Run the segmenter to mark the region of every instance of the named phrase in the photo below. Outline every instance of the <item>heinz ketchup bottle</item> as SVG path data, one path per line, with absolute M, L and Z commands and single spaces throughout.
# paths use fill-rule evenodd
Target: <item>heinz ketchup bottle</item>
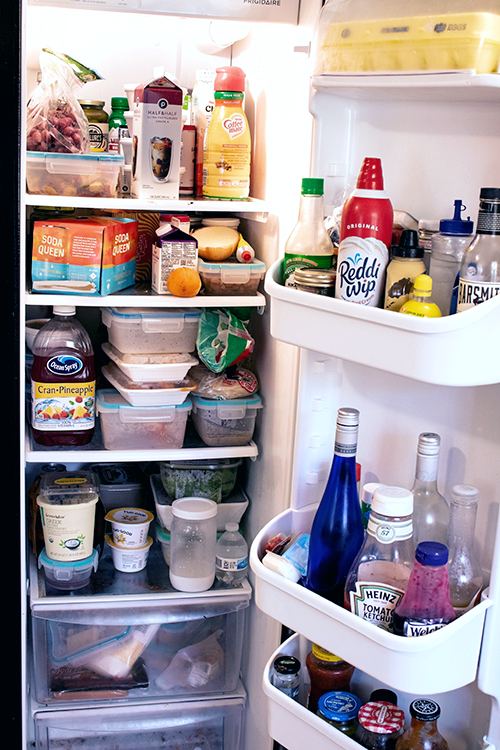
M 93 436 L 95 424 L 95 377 L 93 348 L 88 333 L 75 317 L 76 311 L 74 306 L 54 306 L 53 311 L 54 317 L 40 329 L 34 341 L 33 350 L 34 357 L 31 374 L 32 388 L 32 408 L 31 421 L 34 439 L 42 445 L 57 446 L 79 446 L 88 443 Z
M 381 161 L 379 158 L 365 157 L 357 181 L 356 188 L 345 204 L 342 213 L 337 267 L 336 290 L 335 294 L 336 298 L 369 306 L 380 306 L 385 283 L 385 270 L 388 263 L 388 247 L 391 243 L 393 222 L 393 207 L 384 189 Z

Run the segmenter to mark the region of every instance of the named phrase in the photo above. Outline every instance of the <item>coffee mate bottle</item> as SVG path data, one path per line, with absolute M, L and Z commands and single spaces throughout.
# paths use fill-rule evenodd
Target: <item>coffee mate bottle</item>
M 388 263 L 388 247 L 391 243 L 393 220 L 393 207 L 384 189 L 381 161 L 379 158 L 365 157 L 358 178 L 355 190 L 345 204 L 342 213 L 337 269 L 336 290 L 335 294 L 336 298 L 369 306 L 381 306 L 385 282 L 385 270 Z
M 500 188 L 482 188 L 480 192 L 480 201 L 476 236 L 469 248 L 464 253 L 459 274 L 458 302 L 457 311 L 463 311 L 492 298 L 500 293 Z M 454 303 L 452 299 L 452 311 L 454 311 Z

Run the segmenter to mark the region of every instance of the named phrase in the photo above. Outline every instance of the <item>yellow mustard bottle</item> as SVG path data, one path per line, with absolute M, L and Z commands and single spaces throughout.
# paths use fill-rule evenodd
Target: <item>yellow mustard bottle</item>
M 401 313 L 421 317 L 441 317 L 441 312 L 438 306 L 431 301 L 432 287 L 432 278 L 425 274 L 421 274 L 414 279 L 413 289 L 409 296 L 409 300 L 403 304 L 400 310 Z
M 245 74 L 241 68 L 230 66 L 217 69 L 214 85 L 214 95 L 215 107 L 205 137 L 203 153 L 203 196 L 208 198 L 236 200 L 248 198 L 250 183 L 251 139 L 248 122 L 243 107 L 245 83 Z
M 386 279 L 384 309 L 399 311 L 403 304 L 409 300 L 409 296 L 413 288 L 414 279 L 421 274 L 425 273 L 425 265 L 423 260 L 424 250 L 418 246 L 418 234 L 415 230 L 404 229 L 401 234 L 398 245 L 393 245 L 391 249 L 391 260 L 386 270 Z

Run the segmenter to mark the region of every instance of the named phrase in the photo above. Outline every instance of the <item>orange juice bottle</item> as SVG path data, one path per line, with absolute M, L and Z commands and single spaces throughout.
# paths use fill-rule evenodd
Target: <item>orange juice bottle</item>
M 215 107 L 205 137 L 203 160 L 203 196 L 208 198 L 236 200 L 248 198 L 249 194 L 251 150 L 251 140 L 248 123 L 243 107 L 245 80 L 245 74 L 239 67 L 222 67 L 218 69 L 214 84 L 214 92 Z

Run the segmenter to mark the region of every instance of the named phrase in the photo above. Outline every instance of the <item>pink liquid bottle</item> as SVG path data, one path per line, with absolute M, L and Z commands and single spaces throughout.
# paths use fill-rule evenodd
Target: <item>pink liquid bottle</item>
M 450 598 L 448 571 L 448 548 L 439 542 L 425 541 L 417 545 L 415 561 L 404 597 L 395 609 L 393 619 L 393 630 L 395 634 L 410 637 L 422 636 L 441 628 L 455 618 L 455 614 Z

